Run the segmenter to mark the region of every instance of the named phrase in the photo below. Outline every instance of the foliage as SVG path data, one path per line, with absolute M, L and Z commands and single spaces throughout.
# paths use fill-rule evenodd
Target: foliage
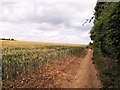
M 100 50 L 95 49 L 93 55 L 94 55 L 94 59 L 93 60 L 96 65 L 99 72 L 101 83 L 102 81 L 103 88 L 120 88 L 120 82 L 119 84 L 120 80 L 120 71 L 119 73 L 120 69 L 120 65 L 119 65 L 115 62 L 116 61 L 110 58 L 111 57 L 106 56 L 99 51 Z
M 98 2 L 96 5 L 95 9 L 94 18 L 95 16 L 94 25 L 90 33 L 91 33 L 91 38 L 93 41 L 94 55 L 94 59 L 95 63 L 97 66 L 100 72 L 101 82 L 102 80 L 103 86 L 103 87 L 108 88 L 119 88 L 120 86 L 119 81 L 120 83 L 120 75 L 119 71 L 120 65 L 120 2 Z
M 103 3 L 99 2 L 99 4 L 98 2 L 95 8 L 95 12 L 96 10 L 95 15 L 94 26 L 91 31 L 91 38 L 94 42 L 93 43 L 94 46 L 99 48 L 102 52 L 110 56 L 111 57 L 120 61 L 120 51 L 119 53 L 120 49 L 120 23 L 119 25 L 120 21 L 120 2 L 115 2 L 109 3 L 111 2 L 107 3 L 109 2 Z

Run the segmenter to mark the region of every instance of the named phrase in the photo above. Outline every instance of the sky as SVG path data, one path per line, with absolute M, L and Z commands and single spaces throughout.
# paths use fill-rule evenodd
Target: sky
M 91 35 L 89 33 L 93 25 L 93 23 L 88 23 L 83 26 L 83 23 L 87 20 L 85 19 L 89 19 L 93 16 L 94 8 L 96 4 L 96 0 L 71 0 L 0 0 L 0 37 L 5 38 L 13 38 L 17 40 L 31 41 L 46 42 L 51 42 L 66 43 L 83 44 L 87 44 L 91 41 L 89 36 Z

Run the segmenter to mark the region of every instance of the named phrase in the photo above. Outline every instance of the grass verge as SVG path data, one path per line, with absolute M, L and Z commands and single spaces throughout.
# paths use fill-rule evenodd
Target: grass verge
M 120 64 L 119 64 L 114 60 L 107 56 L 103 54 L 99 51 L 98 50 L 94 50 L 93 57 L 95 58 L 93 60 L 96 65 L 97 68 L 99 72 L 101 83 L 102 81 L 103 87 L 104 88 L 120 88 L 120 71 L 119 73 L 120 69 Z

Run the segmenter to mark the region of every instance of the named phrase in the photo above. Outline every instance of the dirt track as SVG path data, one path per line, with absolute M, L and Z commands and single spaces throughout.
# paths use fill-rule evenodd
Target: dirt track
M 38 68 L 36 68 L 30 71 L 21 78 L 23 79 L 10 83 L 9 81 L 8 84 L 9 87 L 24 88 L 100 88 L 101 86 L 100 80 L 99 82 L 97 75 L 99 75 L 98 74 L 94 65 L 92 62 L 92 52 L 94 52 L 90 49 L 86 49 L 80 56 L 71 56 L 62 60 L 52 62 L 45 66 L 47 68 L 43 71 L 39 71 L 41 70 Z

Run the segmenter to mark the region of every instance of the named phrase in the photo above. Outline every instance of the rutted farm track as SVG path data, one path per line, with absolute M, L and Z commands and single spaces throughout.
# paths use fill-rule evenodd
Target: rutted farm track
M 20 80 L 13 81 L 7 82 L 8 87 L 13 88 L 100 88 L 101 86 L 101 84 L 98 78 L 98 74 L 96 70 L 95 66 L 92 61 L 92 52 L 94 52 L 90 49 L 87 49 L 78 56 L 69 56 L 69 57 L 62 60 L 56 61 L 49 63 L 44 67 L 46 67 L 44 71 L 40 71 L 40 69 L 39 68 L 35 68 L 31 70 L 26 74 L 22 76 Z

